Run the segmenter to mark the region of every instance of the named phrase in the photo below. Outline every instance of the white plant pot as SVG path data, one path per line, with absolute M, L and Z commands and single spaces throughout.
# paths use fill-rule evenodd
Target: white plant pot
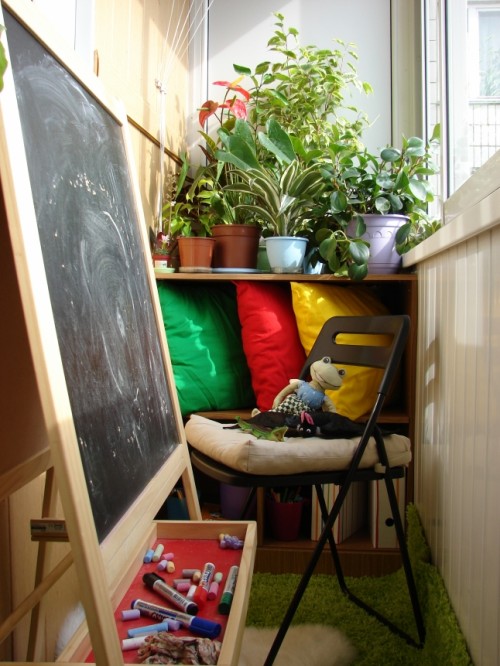
M 272 273 L 303 273 L 304 259 L 307 243 L 307 238 L 299 237 L 277 236 L 275 237 L 269 237 L 265 239 L 266 249 L 267 255 Z

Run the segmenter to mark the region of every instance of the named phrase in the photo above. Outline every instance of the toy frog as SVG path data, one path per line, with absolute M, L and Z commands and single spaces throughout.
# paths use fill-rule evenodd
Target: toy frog
M 311 381 L 293 380 L 275 397 L 271 411 L 275 411 L 293 414 L 299 414 L 303 412 L 321 411 L 336 412 L 334 402 L 326 395 L 325 390 L 338 390 L 342 383 L 342 379 L 345 374 L 345 370 L 339 369 L 334 365 L 329 357 L 325 357 L 312 363 L 310 369 Z

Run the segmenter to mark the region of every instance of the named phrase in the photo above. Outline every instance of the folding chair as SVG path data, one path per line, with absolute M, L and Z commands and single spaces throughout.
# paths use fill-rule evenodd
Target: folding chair
M 410 328 L 410 319 L 405 315 L 363 317 L 333 317 L 325 323 L 309 355 L 301 374 L 301 378 L 307 378 L 310 365 L 316 360 L 329 356 L 334 364 L 341 366 L 365 366 L 384 370 L 375 402 L 348 469 L 341 470 L 274 475 L 270 469 L 269 474 L 248 474 L 224 465 L 196 449 L 191 448 L 191 458 L 193 466 L 210 477 L 227 484 L 252 488 L 254 493 L 257 487 L 268 488 L 311 485 L 315 487 L 323 521 L 324 527 L 274 640 L 264 666 L 269 666 L 273 663 L 324 548 L 328 542 L 341 591 L 351 600 L 413 646 L 422 648 L 425 638 L 425 630 L 393 481 L 404 476 L 404 466 L 390 466 L 384 438 L 377 424 L 382 407 L 401 360 Z M 376 610 L 354 595 L 347 587 L 332 530 L 352 482 L 384 480 L 387 491 L 419 640 L 417 641 Z M 359 467 L 371 437 L 375 439 L 379 463 L 368 468 Z M 332 508 L 328 511 L 321 484 L 338 484 L 339 491 Z M 366 344 L 366 336 L 362 340 L 363 344 L 351 344 L 355 339 L 351 335 L 382 336 L 389 341 L 388 346 L 380 346 L 380 337 L 374 338 L 373 344 Z M 350 344 L 342 343 L 342 334 L 349 334 Z

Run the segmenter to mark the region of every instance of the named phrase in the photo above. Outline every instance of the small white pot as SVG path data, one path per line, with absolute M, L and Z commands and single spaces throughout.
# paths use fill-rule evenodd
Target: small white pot
M 266 250 L 271 270 L 274 273 L 303 273 L 304 259 L 307 244 L 307 238 L 299 237 L 278 236 L 265 238 Z

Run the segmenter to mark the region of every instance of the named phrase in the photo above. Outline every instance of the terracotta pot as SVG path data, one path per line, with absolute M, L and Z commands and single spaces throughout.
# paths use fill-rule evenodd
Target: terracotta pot
M 180 258 L 180 264 L 181 268 L 189 268 L 205 270 L 211 269 L 215 240 L 210 237 L 179 237 L 178 243 Z
M 260 233 L 259 226 L 240 224 L 221 224 L 212 227 L 212 234 L 216 241 L 214 251 L 213 266 L 216 268 L 235 268 L 256 269 Z

